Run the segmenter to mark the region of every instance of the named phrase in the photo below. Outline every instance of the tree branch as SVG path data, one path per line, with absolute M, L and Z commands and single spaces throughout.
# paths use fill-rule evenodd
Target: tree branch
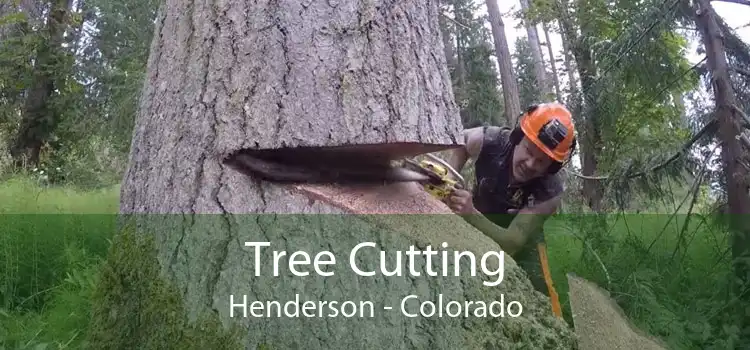
M 743 5 L 750 6 L 750 0 L 713 0 L 711 1 L 718 2 L 716 1 L 721 2 L 734 3 Z
M 736 105 L 734 105 L 730 106 L 738 113 L 743 120 L 745 127 L 750 128 L 750 117 L 749 117 Z
M 626 179 L 631 179 L 644 176 L 649 172 L 653 172 L 665 167 L 680 157 L 679 156 L 686 152 L 696 142 L 708 133 L 713 133 L 717 125 L 717 121 L 714 119 L 708 123 L 697 133 L 681 147 L 681 149 L 676 152 L 667 160 L 652 167 L 648 170 L 641 171 L 633 174 L 626 175 Z M 589 176 L 570 171 L 566 169 L 565 171 L 573 175 L 582 179 L 593 180 L 608 180 L 611 176 Z
M 447 15 L 443 12 L 440 12 L 440 15 L 454 23 L 466 29 L 471 29 L 471 28 L 464 24 L 459 22 Z
M 735 67 L 731 67 L 729 68 L 739 74 L 743 75 L 749 78 L 750 78 L 750 71 L 740 68 Z

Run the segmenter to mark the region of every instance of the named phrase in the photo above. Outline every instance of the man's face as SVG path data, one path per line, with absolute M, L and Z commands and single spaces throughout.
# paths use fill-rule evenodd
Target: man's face
M 553 159 L 548 156 L 525 136 L 514 150 L 512 165 L 512 171 L 514 179 L 518 182 L 525 182 L 545 174 L 550 165 L 553 163 Z

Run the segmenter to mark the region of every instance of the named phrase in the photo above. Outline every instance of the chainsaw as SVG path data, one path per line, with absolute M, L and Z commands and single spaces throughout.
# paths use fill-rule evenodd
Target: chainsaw
M 299 147 L 293 148 L 266 150 L 244 150 L 236 152 L 224 158 L 223 163 L 250 177 L 277 183 L 340 184 L 383 184 L 395 182 L 419 182 L 428 193 L 445 202 L 454 190 L 466 188 L 466 183 L 460 173 L 443 160 L 432 154 L 425 154 L 426 159 L 420 160 L 408 158 L 392 161 L 387 158 L 373 155 L 364 155 L 360 152 L 348 152 L 336 147 Z
M 418 161 L 412 158 L 403 159 L 403 167 L 412 171 L 426 175 L 429 178 L 420 182 L 426 191 L 440 200 L 445 202 L 455 189 L 466 189 L 466 183 L 462 175 L 444 160 L 432 154 L 424 154 L 428 159 Z

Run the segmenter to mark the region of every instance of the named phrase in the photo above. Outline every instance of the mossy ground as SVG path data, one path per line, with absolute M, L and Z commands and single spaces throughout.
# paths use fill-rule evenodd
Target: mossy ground
M 196 322 L 189 322 L 179 291 L 162 277 L 156 258 L 156 252 L 150 235 L 138 233 L 131 226 L 127 226 L 115 237 L 108 259 L 102 267 L 99 282 L 92 298 L 92 316 L 89 331 L 89 348 L 94 349 L 197 349 L 242 349 L 242 337 L 239 328 L 233 327 L 226 331 L 213 312 L 208 312 Z

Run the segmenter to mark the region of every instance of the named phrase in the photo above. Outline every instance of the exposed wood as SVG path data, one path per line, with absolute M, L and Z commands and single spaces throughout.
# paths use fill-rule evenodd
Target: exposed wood
M 391 149 L 390 157 L 425 152 L 454 147 L 463 142 L 461 121 L 454 101 L 438 23 L 439 15 L 436 3 L 386 1 L 330 7 L 327 3 L 281 3 L 274 5 L 229 1 L 216 8 L 203 2 L 168 3 L 152 45 L 141 108 L 135 126 L 130 166 L 126 173 L 122 191 L 122 210 L 141 212 L 223 212 L 219 193 L 241 193 L 254 190 L 248 184 L 226 183 L 228 169 L 221 164 L 222 157 L 243 149 L 273 149 L 286 147 L 385 144 L 405 146 Z M 246 13 L 252 16 L 246 20 L 234 19 Z
M 636 349 L 645 350 L 665 350 L 669 348 L 663 342 L 639 329 L 629 321 L 624 312 L 611 297 L 609 293 L 592 282 L 568 272 L 567 277 L 569 289 L 570 301 L 576 333 L 579 339 L 578 347 L 582 350 L 599 350 L 603 349 L 622 350 Z
M 436 2 L 386 0 L 348 3 L 296 2 L 259 3 L 237 0 L 214 3 L 196 1 L 168 1 L 159 16 L 150 53 L 141 106 L 133 136 L 130 163 L 122 183 L 121 214 L 146 213 L 172 222 L 144 232 L 148 224 L 139 225 L 136 233 L 154 236 L 160 276 L 175 286 L 175 299 L 184 300 L 189 321 L 206 312 L 214 314 L 224 323 L 241 326 L 245 348 L 349 349 L 373 346 L 388 348 L 506 348 L 519 342 L 535 348 L 573 349 L 576 343 L 569 327 L 551 313 L 548 299 L 534 291 L 530 281 L 510 258 L 488 263 L 505 265 L 503 284 L 489 289 L 478 276 L 413 279 L 408 276 L 387 278 L 358 275 L 348 266 L 351 249 L 361 242 L 377 242 L 377 248 L 366 247 L 358 256 L 358 266 L 378 267 L 381 249 L 389 255 L 414 247 L 438 246 L 445 241 L 453 249 L 482 252 L 499 250 L 499 246 L 413 182 L 365 186 L 278 185 L 235 171 L 222 164 L 220 155 L 235 153 L 286 155 L 281 162 L 314 161 L 320 152 L 292 156 L 292 147 L 339 147 L 357 151 L 360 157 L 417 149 L 430 150 L 455 146 L 462 129 L 444 57 Z M 477 318 L 469 328 L 461 318 L 450 318 L 444 323 L 399 315 L 399 299 L 412 293 L 431 300 L 434 291 L 452 299 L 520 300 L 524 314 L 503 321 L 512 328 L 532 327 L 544 332 L 500 335 L 494 318 Z M 230 310 L 240 314 L 243 308 L 230 305 L 232 294 L 236 305 L 245 294 L 250 302 L 309 300 L 320 301 L 371 301 L 376 306 L 373 318 L 321 317 L 231 317 Z M 340 262 L 333 277 L 296 277 L 284 266 L 279 275 L 253 276 L 252 249 L 242 243 L 258 241 L 272 242 L 274 250 L 331 251 Z M 117 313 L 140 314 L 141 296 L 132 291 L 132 303 L 113 303 L 97 314 L 117 325 Z M 420 261 L 411 269 L 423 276 L 430 267 Z M 126 330 L 145 335 L 139 322 Z M 128 336 L 138 346 L 151 340 Z M 387 213 L 445 215 L 352 215 Z M 112 347 L 142 348 L 117 344 Z

